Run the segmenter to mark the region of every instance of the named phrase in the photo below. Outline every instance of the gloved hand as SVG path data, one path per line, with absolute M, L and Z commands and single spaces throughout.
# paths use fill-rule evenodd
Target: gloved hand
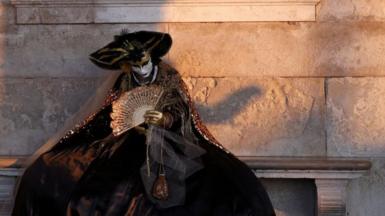
M 147 110 L 143 116 L 145 120 L 145 123 L 150 124 L 158 125 L 159 127 L 163 121 L 163 117 L 164 119 L 163 113 L 156 110 Z
M 169 113 L 165 112 L 165 113 L 155 110 L 148 110 L 144 115 L 145 123 L 160 126 L 165 128 L 169 128 L 171 126 L 172 122 L 172 117 Z

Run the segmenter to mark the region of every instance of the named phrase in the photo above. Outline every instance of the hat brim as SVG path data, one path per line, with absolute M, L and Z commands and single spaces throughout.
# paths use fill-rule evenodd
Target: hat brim
M 115 36 L 114 41 L 108 44 L 102 48 L 89 55 L 90 59 L 93 63 L 102 68 L 112 70 L 116 70 L 120 69 L 121 62 L 125 60 L 129 60 L 130 51 L 123 48 L 126 41 L 139 43 L 143 45 L 144 49 L 148 49 L 152 59 L 156 60 L 165 55 L 169 50 L 171 48 L 172 42 L 171 36 L 169 34 L 165 33 L 146 31 L 141 31 L 137 32 L 129 33 Z

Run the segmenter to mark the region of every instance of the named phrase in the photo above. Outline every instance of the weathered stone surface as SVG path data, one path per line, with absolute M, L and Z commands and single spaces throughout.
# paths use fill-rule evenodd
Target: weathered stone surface
M 267 78 L 263 79 L 251 78 L 246 79 L 239 77 L 235 78 L 185 78 L 186 82 L 198 107 L 204 121 L 217 139 L 230 150 L 238 155 L 325 155 L 325 144 L 323 126 L 324 97 L 323 92 L 323 79 L 291 79 Z
M 0 2 L 0 31 L 1 33 L 6 32 L 7 28 L 6 29 L 7 25 L 16 23 L 15 22 L 15 12 L 14 8 L 10 6 L 9 1 L 11 0 L 3 0 L 1 1 Z
M 95 10 L 91 7 L 86 7 L 82 6 L 74 7 L 75 6 L 66 7 L 62 5 L 55 5 L 57 6 L 45 7 L 23 7 L 17 8 L 17 15 L 16 17 L 17 23 L 24 24 L 40 24 L 45 23 L 43 24 L 54 23 L 58 24 L 69 23 L 93 23 L 95 20 Z M 71 14 L 71 16 L 68 15 Z
M 385 103 L 385 78 L 333 78 L 327 80 L 327 90 L 327 143 L 328 155 L 339 156 L 383 156 L 385 153 L 385 120 L 385 111 L 384 107 Z
M 14 24 L 14 16 L 15 16 L 13 8 L 12 8 L 6 3 L 10 3 L 7 1 L 0 1 L 0 72 L 1 70 L 1 66 L 4 64 L 6 56 L 5 47 L 6 42 L 5 41 L 6 36 L 8 33 L 9 29 L 12 24 Z M 1 71 L 0 73 L 0 78 L 1 76 Z
M 314 214 L 316 207 L 316 189 L 314 183 L 310 180 L 290 180 L 266 179 L 262 179 L 262 182 L 266 189 L 272 202 L 274 208 L 277 216 L 309 216 Z
M 1 35 L 0 39 L 4 46 L 1 51 L 3 57 L 0 66 L 0 76 L 13 77 L 91 77 L 102 75 L 109 72 L 95 66 L 88 58 L 89 54 L 104 46 L 113 40 L 114 35 L 120 34 L 121 30 L 125 28 L 130 31 L 149 30 L 166 31 L 165 25 L 146 24 L 140 25 L 136 24 L 114 25 L 100 25 L 32 25 L 12 26 L 12 28 L 7 30 L 6 34 Z
M 315 6 L 320 0 L 308 0 L 304 2 L 300 0 L 294 1 L 293 0 L 281 1 L 277 4 L 276 0 L 270 1 L 265 1 L 261 4 L 254 2 L 227 1 L 223 2 L 219 1 L 191 1 L 188 2 L 184 1 L 145 1 L 137 2 L 116 0 L 102 1 L 78 1 L 75 8 L 72 1 L 38 1 L 34 0 L 28 1 L 25 0 L 21 1 L 12 1 L 17 10 L 17 23 L 22 24 L 63 23 L 144 23 L 177 22 L 217 22 L 252 21 L 315 21 Z
M 170 24 L 169 30 L 174 39 L 174 44 L 170 55 L 170 59 L 183 74 L 194 76 L 251 76 L 274 75 L 295 76 L 308 74 L 310 66 L 312 63 L 312 53 L 311 44 L 305 39 L 309 33 L 311 25 L 299 23 L 213 23 L 197 23 L 193 24 Z
M 170 54 L 170 59 L 184 75 L 217 77 L 230 76 L 298 76 L 302 77 L 335 76 L 347 76 L 384 75 L 385 60 L 381 57 L 385 46 L 385 24 L 376 22 L 338 23 L 329 22 L 315 23 L 247 23 L 185 24 L 170 24 L 170 32 L 174 39 L 174 45 Z
M 198 104 L 203 118 L 215 135 L 227 147 L 238 155 L 323 155 L 325 151 L 322 118 L 323 120 L 323 79 L 250 79 L 246 80 L 239 78 L 207 79 L 187 78 L 187 82 L 193 92 L 193 98 Z M 85 100 L 95 88 L 95 79 L 83 79 L 69 78 L 51 79 L 47 78 L 35 79 L 9 79 L 2 79 L 0 112 L 1 122 L 0 136 L 2 137 L 0 145 L 0 154 L 26 154 L 31 153 L 56 131 L 62 124 Z
M 371 170 L 368 174 L 361 178 L 353 181 L 349 184 L 347 189 L 348 193 L 347 202 L 347 210 L 349 216 L 361 216 L 365 215 L 372 216 L 376 216 L 383 215 L 385 211 L 384 199 L 385 189 L 385 158 L 384 157 L 380 158 L 372 158 L 373 166 Z
M 317 26 L 311 37 L 313 37 L 316 43 L 315 50 L 317 54 L 314 64 L 314 70 L 313 75 L 326 76 L 380 76 L 384 75 L 385 62 L 382 54 L 385 47 L 384 39 L 385 35 L 385 27 L 384 23 L 374 22 L 359 22 L 355 23 L 324 23 Z
M 174 40 L 174 44 L 170 51 L 170 61 L 186 76 L 214 77 L 233 76 L 298 76 L 303 77 L 384 75 L 385 62 L 382 57 L 382 51 L 385 47 L 384 40 L 385 34 L 385 24 L 381 23 L 328 23 L 209 23 L 181 24 L 167 24 L 89 25 L 6 25 L 7 33 L 0 35 L 0 45 L 5 48 L 1 50 L 0 76 L 7 77 L 17 77 L 48 76 L 52 77 L 97 76 L 109 72 L 93 65 L 88 58 L 89 54 L 111 41 L 113 35 L 119 33 L 122 28 L 127 28 L 132 31 L 144 29 L 151 30 L 167 31 L 167 25 Z
M 322 21 L 355 21 L 359 20 L 378 21 L 385 21 L 385 2 L 382 0 L 329 0 L 322 0 L 318 6 L 317 20 Z
M 41 145 L 58 129 L 62 127 L 64 122 L 85 102 L 95 89 L 97 81 L 94 79 L 78 79 L 74 78 L 60 79 L 45 78 L 23 79 L 16 79 L 9 78 L 0 80 L 0 155 L 18 155 L 31 154 Z

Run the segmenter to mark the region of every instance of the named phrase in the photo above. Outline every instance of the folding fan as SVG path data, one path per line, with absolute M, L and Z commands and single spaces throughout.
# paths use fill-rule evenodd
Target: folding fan
M 117 136 L 136 126 L 137 126 L 144 122 L 145 120 L 143 116 L 147 110 L 152 110 L 156 109 L 158 102 L 162 95 L 163 91 L 162 87 L 153 85 L 155 86 L 141 86 L 134 89 L 130 91 L 123 93 L 117 100 L 112 103 L 112 111 L 110 115 L 112 120 L 110 124 L 114 135 Z

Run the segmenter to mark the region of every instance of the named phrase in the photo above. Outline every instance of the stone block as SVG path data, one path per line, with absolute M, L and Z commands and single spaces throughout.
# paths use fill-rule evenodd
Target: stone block
M 265 75 L 272 76 L 307 76 L 312 65 L 313 59 L 313 44 L 307 38 L 311 31 L 311 25 L 304 23 L 197 23 L 169 24 L 169 31 L 174 40 L 174 44 L 170 54 L 170 61 L 179 69 L 181 73 L 187 76 L 214 76 L 218 77 L 229 76 L 261 76 Z
M 173 38 L 174 44 L 169 53 L 170 61 L 184 76 L 214 77 L 237 76 L 275 76 L 298 77 L 349 76 L 379 76 L 384 75 L 385 62 L 382 57 L 382 51 L 385 47 L 384 40 L 385 24 L 376 22 L 340 23 L 292 23 L 206 23 L 138 24 L 116 24 L 106 25 L 102 24 L 80 25 L 7 25 L 5 33 L 0 34 L 0 44 L 3 48 L 0 53 L 0 77 L 41 77 L 45 76 L 56 77 L 86 77 L 99 76 L 108 72 L 92 64 L 88 59 L 88 55 L 112 40 L 113 35 L 118 34 L 122 28 L 127 28 L 131 31 L 146 30 L 169 31 Z
M 346 76 L 381 76 L 385 74 L 384 70 L 385 64 L 382 53 L 385 48 L 385 24 L 381 22 L 362 22 L 336 23 L 330 22 L 310 23 L 290 22 L 288 23 L 220 23 L 170 24 L 170 33 L 174 39 L 174 45 L 170 53 L 170 60 L 184 75 L 189 76 L 223 77 L 228 76 L 268 76 L 303 77 Z
M 385 2 L 382 0 L 337 0 L 339 1 L 332 0 L 322 0 L 319 4 L 317 10 L 317 20 L 322 21 L 355 21 L 359 20 L 374 21 L 385 21 Z
M 93 23 L 94 21 L 95 11 L 91 6 L 87 7 L 88 6 L 81 6 L 75 7 L 72 4 L 70 7 L 63 5 L 59 5 L 55 7 L 54 6 L 43 8 L 45 7 L 21 7 L 17 8 L 17 14 L 16 18 L 18 23 L 23 24 L 46 24 L 53 23 L 51 24 L 70 23 Z
M 18 12 L 16 18 L 18 24 L 73 23 L 149 23 L 172 22 L 226 22 L 269 21 L 314 21 L 316 13 L 315 6 L 321 0 L 309 0 L 305 1 L 297 0 L 281 0 L 278 5 L 276 0 L 266 0 L 262 2 L 256 1 L 209 1 L 199 2 L 174 1 L 170 2 L 162 1 L 143 1 L 139 2 L 115 0 L 90 2 L 91 1 L 77 1 L 59 0 L 54 1 L 44 0 L 15 0 L 11 2 Z
M 383 215 L 385 211 L 384 199 L 385 189 L 385 158 L 384 157 L 380 158 L 372 158 L 373 166 L 368 174 L 358 179 L 354 180 L 349 184 L 347 189 L 348 193 L 347 202 L 347 211 L 349 216 L 376 216 Z
M 39 147 L 55 132 L 63 126 L 64 122 L 83 105 L 94 91 L 97 85 L 96 79 L 92 78 L 87 79 L 67 78 L 65 79 L 45 78 L 23 79 L 17 78 L 0 79 L 0 155 L 27 155 L 32 153 Z
M 351 22 L 349 23 L 319 23 L 309 37 L 314 39 L 314 52 L 316 53 L 312 72 L 310 72 L 311 76 L 370 76 L 383 76 L 384 74 L 385 61 L 382 55 L 385 45 L 384 41 L 385 37 L 385 25 L 381 22 Z
M 259 79 L 225 78 L 186 78 L 187 83 L 197 104 L 202 117 L 214 134 L 225 146 L 238 155 L 324 155 L 325 151 L 323 128 L 323 79 Z M 63 122 L 83 104 L 96 87 L 96 80 L 92 78 L 38 78 L 32 79 L 9 78 L 1 80 L 0 105 L 0 134 L 2 138 L 0 142 L 0 155 L 30 154 L 35 150 L 59 128 L 63 125 Z
M 111 24 L 107 25 L 99 24 L 94 25 L 21 25 L 15 26 L 0 37 L 0 43 L 4 47 L 1 51 L 2 57 L 0 67 L 0 77 L 93 77 L 106 74 L 109 71 L 101 69 L 93 64 L 88 58 L 89 54 L 104 46 L 113 40 L 113 36 L 119 34 L 123 28 L 130 31 L 149 30 L 166 31 L 165 26 L 161 24 L 157 25 L 151 24 L 125 24 L 117 25 Z
M 385 111 L 384 107 L 385 103 L 385 78 L 376 77 L 370 78 L 332 78 L 327 80 L 327 150 L 329 156 L 383 156 L 385 153 L 385 120 Z
M 0 4 L 0 32 L 2 33 L 6 32 L 7 28 L 7 25 L 10 25 L 15 23 L 15 9 L 9 5 L 8 1 L 1 1 Z
M 310 79 L 256 78 L 229 77 L 225 78 L 195 78 L 187 77 L 185 80 L 192 94 L 193 99 L 197 105 L 203 120 L 213 134 L 224 146 L 237 155 L 261 155 L 265 156 L 280 155 L 300 156 L 309 155 L 315 155 L 319 156 L 325 154 L 325 135 L 323 129 L 323 114 L 324 110 L 323 79 L 319 78 Z

